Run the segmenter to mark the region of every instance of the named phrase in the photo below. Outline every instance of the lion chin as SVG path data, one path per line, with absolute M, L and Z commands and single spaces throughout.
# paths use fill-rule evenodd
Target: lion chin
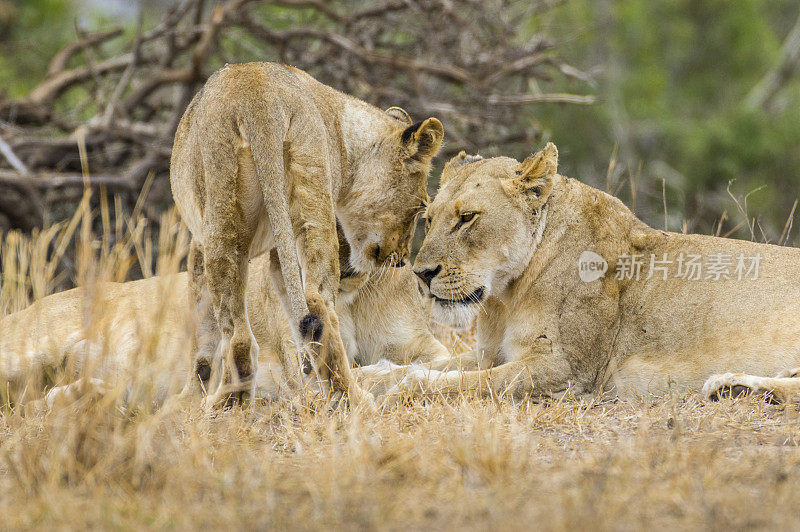
M 476 302 L 447 302 L 435 300 L 433 306 L 433 317 L 438 322 L 452 327 L 461 330 L 468 328 L 477 314 L 479 306 Z

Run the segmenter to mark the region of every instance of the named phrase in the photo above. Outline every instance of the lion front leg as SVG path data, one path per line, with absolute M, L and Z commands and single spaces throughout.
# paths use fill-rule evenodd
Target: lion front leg
M 553 356 L 551 342 L 546 339 L 537 339 L 523 356 L 514 361 L 484 370 L 463 371 L 459 370 L 440 371 L 421 366 L 414 366 L 392 392 L 393 396 L 444 395 L 476 394 L 482 397 L 499 397 L 503 396 L 518 399 L 533 395 L 545 397 L 555 396 L 569 390 L 571 370 L 565 360 Z
M 307 276 L 308 284 L 312 288 L 306 291 L 306 299 L 310 316 L 317 317 L 319 321 L 301 321 L 300 332 L 305 338 L 310 339 L 311 354 L 314 359 L 314 368 L 320 381 L 330 383 L 332 391 L 336 393 L 347 393 L 351 401 L 374 411 L 374 402 L 371 395 L 363 389 L 355 379 L 341 336 L 338 317 L 335 308 L 335 303 L 332 297 L 325 298 L 322 294 L 335 294 L 336 290 L 326 284 L 332 284 L 327 271 L 320 281 L 315 282 L 316 277 L 312 272 Z M 308 360 L 303 360 L 303 374 L 308 374 Z M 335 271 L 338 279 L 338 249 Z M 318 286 L 319 291 L 313 289 Z
M 316 360 L 316 369 L 318 377 L 325 382 L 329 382 L 334 393 L 346 393 L 352 402 L 370 410 L 375 410 L 374 401 L 371 394 L 365 391 L 355 379 L 341 337 L 338 318 L 331 302 L 326 302 L 317 294 L 310 294 L 308 299 L 309 313 L 320 317 L 322 327 L 314 335 L 317 340 L 314 345 Z
M 353 376 L 350 361 L 344 348 L 335 307 L 336 298 L 339 290 L 340 274 L 339 241 L 333 202 L 324 183 L 329 182 L 329 171 L 325 159 L 305 156 L 303 165 L 293 163 L 290 167 L 290 178 L 293 182 L 318 183 L 319 187 L 305 188 L 295 187 L 293 202 L 290 209 L 291 221 L 301 255 L 305 277 L 305 301 L 309 312 L 299 323 L 300 333 L 307 346 L 301 351 L 301 377 L 307 378 L 312 368 L 320 382 L 329 384 L 333 393 L 346 393 L 354 403 L 363 404 L 370 409 L 375 408 L 372 396 L 363 390 Z M 313 367 L 309 369 L 309 361 Z
M 468 371 L 481 369 L 482 358 L 477 350 L 472 350 L 467 352 L 455 355 L 448 354 L 442 355 L 426 360 L 415 361 L 415 363 L 433 370 L 444 371 Z
M 409 365 L 398 365 L 386 359 L 381 359 L 378 363 L 362 366 L 353 367 L 353 373 L 362 388 L 377 396 L 385 395 L 402 381 L 408 371 L 414 367 Z
M 361 386 L 376 396 L 387 395 L 400 391 L 403 387 L 398 387 L 411 372 L 413 374 L 405 384 L 409 384 L 413 380 L 424 380 L 432 376 L 440 377 L 451 371 L 460 374 L 468 370 L 474 370 L 479 368 L 479 363 L 473 352 L 469 352 L 462 355 L 444 356 L 424 361 L 416 361 L 410 364 L 402 365 L 387 359 L 382 359 L 374 364 L 352 368 L 354 376 Z
M 421 396 L 447 396 L 472 394 L 482 397 L 495 397 L 506 396 L 516 398 L 521 398 L 536 393 L 540 395 L 550 395 L 545 388 L 540 388 L 529 373 L 529 366 L 523 362 L 517 361 L 486 370 L 461 371 L 457 370 L 441 371 L 422 366 L 412 366 L 401 381 L 389 394 L 390 396 L 403 395 L 414 397 Z
M 316 250 L 306 270 L 307 288 L 304 299 L 300 304 L 294 303 L 287 287 L 292 281 L 284 276 L 279 258 L 279 249 L 273 249 L 270 253 L 270 265 L 269 272 L 272 283 L 285 311 L 295 325 L 300 347 L 297 352 L 298 360 L 279 360 L 290 381 L 293 375 L 299 377 L 301 382 L 306 382 L 313 377 L 324 390 L 331 385 L 334 392 L 349 391 L 352 387 L 355 394 L 359 394 L 359 390 L 351 375 L 349 360 L 342 344 L 338 321 L 332 300 L 326 301 L 322 294 L 332 294 L 336 287 L 335 278 L 330 274 L 338 274 L 339 270 L 338 261 L 333 265 L 326 260 L 324 239 L 318 237 L 316 243 L 312 247 Z M 302 239 L 301 250 L 309 246 L 308 239 Z M 334 251 L 338 254 L 338 249 L 334 247 Z
M 734 398 L 747 395 L 754 394 L 763 396 L 766 401 L 772 404 L 777 404 L 800 401 L 800 379 L 795 376 L 781 377 L 762 377 L 738 373 L 726 373 L 711 376 L 704 385 L 701 393 L 707 400 L 714 401 L 729 397 Z
M 314 192 L 296 187 L 290 212 L 285 212 L 277 202 L 266 206 L 272 223 L 275 247 L 271 257 L 270 273 L 277 292 L 295 330 L 298 339 L 299 379 L 306 382 L 313 377 L 322 389 L 330 388 L 334 394 L 347 393 L 355 403 L 363 403 L 370 409 L 375 408 L 371 396 L 365 393 L 353 378 L 348 358 L 341 339 L 335 305 L 340 273 L 338 239 L 332 201 L 325 192 Z M 313 180 L 301 178 L 298 167 L 293 167 L 292 181 L 308 182 Z M 305 283 L 301 282 L 296 252 L 299 248 Z M 274 188 L 274 184 L 266 183 L 265 189 Z M 282 363 L 285 368 L 290 364 Z

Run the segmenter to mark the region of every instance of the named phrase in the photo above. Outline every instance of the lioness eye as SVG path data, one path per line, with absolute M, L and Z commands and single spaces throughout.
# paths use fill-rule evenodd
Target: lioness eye
M 461 214 L 458 222 L 454 228 L 454 231 L 473 220 L 477 213 L 473 212 L 467 212 Z

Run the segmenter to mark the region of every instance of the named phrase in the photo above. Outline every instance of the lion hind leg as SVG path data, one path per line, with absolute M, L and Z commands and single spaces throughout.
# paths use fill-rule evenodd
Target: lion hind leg
M 334 306 L 339 280 L 339 262 L 338 241 L 332 200 L 326 192 L 330 177 L 323 143 L 318 140 L 326 134 L 320 125 L 318 135 L 309 135 L 316 125 L 306 122 L 308 129 L 303 136 L 309 144 L 304 146 L 297 145 L 285 154 L 283 132 L 276 123 L 277 116 L 272 116 L 273 127 L 257 127 L 253 124 L 245 124 L 258 179 L 261 184 L 265 206 L 272 230 L 284 290 L 279 290 L 299 339 L 301 379 L 306 380 L 315 371 L 321 385 L 330 384 L 336 393 L 347 393 L 353 401 L 370 403 L 369 399 L 352 377 L 349 363 L 341 339 Z M 313 190 L 297 187 L 293 190 L 294 204 L 290 207 L 287 195 L 289 176 L 301 174 L 305 176 L 294 181 L 319 184 Z M 301 275 L 301 266 L 298 248 L 305 259 L 305 284 Z M 298 127 L 303 118 L 299 116 L 295 121 Z M 287 169 L 284 159 L 290 160 Z M 275 157 L 278 152 L 284 157 Z
M 372 395 L 364 390 L 355 380 L 340 334 L 338 319 L 332 302 L 327 302 L 317 293 L 308 292 L 307 298 L 310 315 L 317 316 L 319 321 L 315 320 L 301 325 L 301 334 L 310 340 L 317 349 L 318 366 L 316 369 L 320 378 L 330 382 L 334 392 L 343 392 L 348 394 L 350 401 L 369 411 L 375 411 L 376 407 Z
M 246 301 L 246 286 L 248 266 L 248 251 L 246 246 L 221 239 L 209 241 L 206 245 L 205 259 L 206 285 L 210 293 L 214 313 L 221 338 L 221 347 L 223 351 L 221 381 L 218 389 L 206 398 L 206 404 L 216 408 L 227 405 L 231 402 L 240 402 L 253 396 L 258 352 L 258 346 L 252 334 L 247 316 Z M 208 367 L 209 378 L 212 367 Z
M 218 365 L 221 337 L 212 308 L 211 294 L 206 284 L 203 247 L 193 239 L 190 249 L 188 260 L 190 304 L 194 307 L 197 321 L 189 363 L 190 370 L 187 375 L 187 380 L 181 393 L 182 397 L 200 397 L 209 393 L 212 385 L 212 372 Z
M 212 134 L 200 148 L 206 189 L 201 235 L 192 235 L 202 242 L 202 284 L 208 291 L 210 305 L 219 333 L 222 364 L 219 389 L 206 397 L 204 405 L 214 408 L 226 404 L 230 400 L 245 399 L 254 392 L 258 347 L 251 333 L 246 310 L 246 289 L 249 254 L 255 228 L 247 221 L 253 210 L 248 198 L 242 198 L 242 189 L 248 185 L 246 170 L 240 166 L 239 152 L 242 147 L 234 136 Z M 206 362 L 191 368 L 190 378 L 202 370 L 202 377 L 213 375 L 214 367 L 209 361 L 214 334 L 210 334 L 208 353 L 198 353 L 206 358 L 195 362 Z

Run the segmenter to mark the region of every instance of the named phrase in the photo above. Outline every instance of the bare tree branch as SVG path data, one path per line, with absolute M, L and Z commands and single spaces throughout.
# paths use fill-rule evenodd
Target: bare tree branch
M 591 76 L 560 61 L 553 41 L 543 34 L 530 35 L 530 26 L 522 24 L 540 4 L 510 6 L 503 0 L 383 0 L 354 4 L 318 0 L 184 0 L 173 4 L 153 29 L 141 28 L 115 52 L 101 45 L 122 35 L 119 29 L 80 34 L 51 59 L 48 76 L 25 97 L 14 101 L 0 98 L 0 113 L 4 136 L 0 148 L 0 219 L 27 230 L 41 223 L 49 205 L 81 197 L 84 183 L 75 137 L 84 139 L 91 186 L 101 186 L 133 203 L 148 174 L 154 173 L 154 190 L 168 191 L 169 158 L 175 129 L 191 98 L 215 68 L 246 56 L 296 65 L 325 83 L 383 108 L 399 105 L 418 118 L 437 115 L 445 124 L 448 139 L 445 154 L 463 149 L 525 156 L 540 133 L 531 121 L 533 104 L 590 104 L 595 96 L 542 91 L 537 87 L 556 77 L 571 77 L 592 86 Z M 281 21 L 271 20 L 265 13 L 275 12 L 280 5 Z M 496 16 L 501 8 L 508 16 Z
M 494 105 L 524 105 L 532 103 L 567 103 L 572 104 L 587 105 L 595 103 L 596 99 L 593 95 L 577 95 L 565 93 L 555 93 L 549 94 L 546 93 L 542 94 L 490 95 L 487 99 L 487 103 Z
M 24 175 L 29 174 L 29 171 L 25 165 L 17 156 L 9 144 L 0 136 L 0 152 L 12 167 L 20 174 Z
M 391 56 L 366 49 L 347 37 L 340 35 L 311 28 L 304 28 L 288 30 L 272 30 L 256 22 L 246 15 L 241 15 L 237 21 L 255 35 L 273 44 L 282 44 L 294 39 L 324 40 L 370 63 L 379 64 L 408 70 L 423 71 L 437 75 L 454 81 L 465 82 L 470 79 L 469 73 L 463 69 L 449 65 L 431 63 L 410 59 L 400 56 Z
M 48 77 L 52 77 L 57 75 L 64 71 L 69 60 L 77 53 L 86 49 L 104 43 L 123 34 L 122 28 L 115 28 L 107 31 L 92 33 L 87 34 L 77 41 L 73 41 L 60 50 L 51 60 L 48 69 Z
M 312 7 L 335 21 L 345 23 L 384 15 L 387 13 L 404 9 L 408 6 L 407 2 L 397 1 L 393 1 L 367 8 L 361 11 L 350 14 L 343 14 L 335 10 L 331 7 L 330 3 L 323 0 L 275 0 L 273 4 L 289 7 Z

